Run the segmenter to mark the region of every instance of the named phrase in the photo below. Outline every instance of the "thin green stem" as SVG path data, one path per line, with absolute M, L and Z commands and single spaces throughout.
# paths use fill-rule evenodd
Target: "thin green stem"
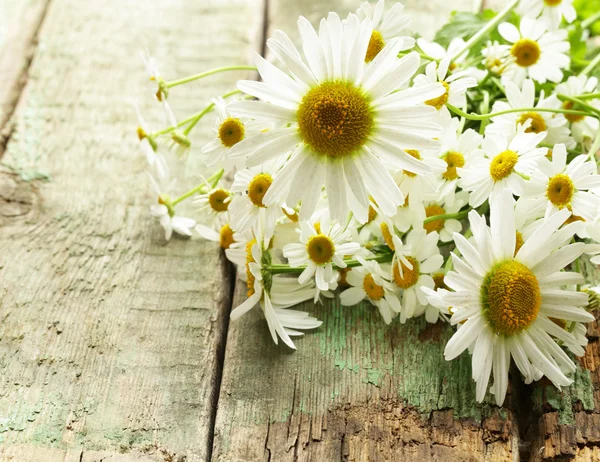
M 564 101 L 569 101 L 579 105 L 580 106 L 587 109 L 589 111 L 597 115 L 593 115 L 593 117 L 599 118 L 600 116 L 600 109 L 598 109 L 583 101 L 575 97 L 570 96 L 562 94 L 558 94 L 557 96 L 559 100 Z
M 600 62 L 600 53 L 598 53 L 595 57 L 595 58 L 591 60 L 587 66 L 578 74 L 581 76 L 585 76 L 591 72 Z
M 506 114 L 524 112 L 544 112 L 568 114 L 577 115 L 594 116 L 588 112 L 562 109 L 540 108 L 524 108 L 512 109 L 483 115 L 473 114 L 469 114 L 449 104 L 446 104 L 449 110 L 460 116 L 470 120 L 476 120 L 480 121 Z
M 193 189 L 184 194 L 173 201 L 170 205 L 173 207 L 184 200 L 190 197 L 199 192 L 206 192 L 205 190 L 206 186 L 210 186 L 214 188 L 224 173 L 224 169 L 221 169 L 207 180 Z
M 598 93 L 591 93 L 579 95 L 578 97 L 580 100 L 584 100 L 600 98 L 600 92 L 596 92 Z
M 461 56 L 475 45 L 480 41 L 492 30 L 515 8 L 519 1 L 520 0 L 513 0 L 478 32 L 470 38 L 460 50 L 452 56 L 450 62 L 454 61 Z
M 266 269 L 272 274 L 301 273 L 307 267 L 305 266 L 292 267 L 288 265 L 278 264 L 272 264 Z M 364 260 L 371 261 L 375 261 L 380 263 L 384 263 L 391 262 L 393 257 L 392 252 L 387 254 L 381 254 L 371 258 L 367 258 Z M 351 268 L 361 266 L 361 263 L 357 260 L 345 260 L 346 268 Z M 333 269 L 338 270 L 345 269 L 333 264 Z
M 581 26 L 583 29 L 587 28 L 597 21 L 600 20 L 600 11 L 597 12 L 583 21 L 581 22 Z
M 426 218 L 423 222 L 423 224 L 427 224 L 433 221 L 440 220 L 455 219 L 459 219 L 463 218 L 467 216 L 469 212 L 469 210 L 465 210 L 467 211 L 456 212 L 458 213 L 436 215 Z
M 195 116 L 195 117 L 189 124 L 184 131 L 183 134 L 187 136 L 199 121 L 208 113 L 213 110 L 215 105 L 213 101 L 202 110 L 202 111 Z M 230 96 L 242 92 L 239 90 L 235 90 L 222 96 L 224 99 Z
M 166 83 L 167 88 L 171 88 L 180 85 L 188 83 L 208 76 L 223 72 L 231 71 L 246 70 L 251 70 L 256 71 L 257 69 L 255 66 L 239 65 L 237 66 L 229 66 L 225 67 L 217 68 L 198 74 L 190 76 L 180 79 L 169 82 Z
M 596 164 L 597 162 L 596 154 L 600 147 L 600 131 L 599 131 L 596 136 L 591 146 L 590 147 L 588 154 L 589 159 L 593 160 Z

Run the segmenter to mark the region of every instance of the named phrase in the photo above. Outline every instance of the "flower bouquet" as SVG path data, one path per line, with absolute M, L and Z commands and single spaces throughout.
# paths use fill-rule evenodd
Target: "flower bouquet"
M 399 3 L 387 7 L 382 1 L 364 4 L 344 18 L 332 12 L 315 27 L 304 16 L 298 19 L 298 33 L 292 38 L 278 29 L 268 40 L 266 57 L 256 55 L 253 65 L 234 65 L 171 81 L 162 78 L 152 57 L 143 55 L 156 98 L 167 116 L 167 127 L 151 132 L 141 117 L 138 133 L 156 195 L 151 210 L 164 229 L 167 241 L 174 232 L 187 237 L 195 233 L 219 244 L 247 284 L 247 300 L 231 311 L 233 321 L 253 309 L 261 309 L 273 340 L 295 348 L 292 338 L 319 327 L 322 322 L 294 305 L 336 297 L 349 309 L 364 300 L 372 303 L 386 324 L 424 316 L 429 323 L 448 322 L 457 329 L 444 350 L 448 361 L 469 350 L 479 402 L 489 388 L 500 406 L 505 399 L 511 358 L 527 383 L 545 376 L 558 387 L 569 385 L 575 368 L 571 355 L 582 355 L 587 342 L 585 326 L 598 302 L 596 289 L 585 284 L 583 265 L 600 261 L 600 181 L 595 156 L 600 147 L 600 91 L 595 73 L 600 73 L 600 47 L 594 45 L 598 12 L 579 18 L 571 0 L 512 0 L 501 12 L 456 13 L 432 41 L 409 35 L 410 13 Z M 180 86 L 218 73 L 257 70 L 259 80 L 242 80 L 228 94 L 218 95 L 199 112 L 181 121 L 173 113 L 167 99 L 185 94 Z M 173 165 L 184 163 L 191 151 L 204 162 L 203 183 L 179 196 L 173 195 Z M 213 140 L 195 149 L 188 135 L 200 121 L 214 125 Z M 191 199 L 198 209 L 198 220 L 180 214 L 179 203 Z

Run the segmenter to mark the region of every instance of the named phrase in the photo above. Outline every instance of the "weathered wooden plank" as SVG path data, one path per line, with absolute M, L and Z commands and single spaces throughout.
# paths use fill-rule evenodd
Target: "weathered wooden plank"
M 19 461 L 94 461 L 109 457 L 113 460 L 206 460 L 210 452 L 214 406 L 230 298 L 225 264 L 214 245 L 200 240 L 185 241 L 174 238 L 167 244 L 148 211 L 150 200 L 144 166 L 135 138 L 136 117 L 125 101 L 130 94 L 140 94 L 147 82 L 138 54 L 145 45 L 156 55 L 166 79 L 184 76 L 219 65 L 247 63 L 249 51 L 262 34 L 262 0 L 152 0 L 109 0 L 101 2 L 53 0 L 39 35 L 39 45 L 29 73 L 29 79 L 14 117 L 16 127 L 3 160 L 16 165 L 23 157 L 37 161 L 28 167 L 48 171 L 52 180 L 46 183 L 26 183 L 13 171 L 0 172 L 0 196 L 13 198 L 0 205 L 0 459 Z M 233 89 L 239 73 L 189 85 L 185 93 L 173 91 L 171 97 L 176 113 L 183 116 L 200 110 L 213 96 Z M 162 112 L 146 90 L 144 112 L 162 120 Z M 187 187 L 200 180 L 197 174 L 186 180 Z
M 215 432 L 213 456 L 215 460 L 311 460 L 318 461 L 349 460 L 518 460 L 519 433 L 516 413 L 509 408 L 518 409 L 519 390 L 512 390 L 503 410 L 489 404 L 477 405 L 474 400 L 475 392 L 470 376 L 470 358 L 466 355 L 451 363 L 443 361 L 443 347 L 451 333 L 450 327 L 441 325 L 427 326 L 423 320 L 385 326 L 375 308 L 365 304 L 355 307 L 343 307 L 334 301 L 322 307 L 307 303 L 302 308 L 325 322 L 320 328 L 297 341 L 298 352 L 274 346 L 259 311 L 251 312 L 229 326 L 226 355 Z M 314 23 L 332 8 L 344 15 L 357 4 L 349 1 L 325 2 L 270 0 L 270 30 L 281 27 L 296 39 L 295 22 L 299 14 L 305 15 Z M 407 11 L 415 18 L 413 27 L 430 37 L 446 19 L 452 8 L 471 9 L 471 2 L 454 3 L 405 1 Z M 234 307 L 245 299 L 243 284 L 237 285 Z
M 28 68 L 36 45 L 37 33 L 45 15 L 49 0 L 5 0 L 0 5 L 0 74 L 2 78 L 2 85 L 0 85 L 0 158 L 5 147 L 6 141 L 13 128 L 5 126 L 17 104 L 21 91 L 27 79 Z

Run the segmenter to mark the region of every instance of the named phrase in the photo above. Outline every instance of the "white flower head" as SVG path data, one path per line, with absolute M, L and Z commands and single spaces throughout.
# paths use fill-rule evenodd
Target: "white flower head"
M 324 292 L 333 287 L 337 287 L 337 273 L 333 269 L 333 263 L 339 268 L 346 268 L 344 257 L 353 255 L 359 251 L 360 245 L 355 242 L 350 242 L 351 236 L 349 232 L 345 230 L 336 222 L 325 220 L 316 225 L 305 221 L 300 222 L 300 230 L 299 243 L 290 243 L 284 247 L 283 254 L 289 261 L 291 267 L 307 266 L 298 278 L 299 284 L 305 284 L 314 277 L 318 288 Z
M 565 114 L 565 118 L 570 122 L 571 129 L 573 137 L 577 142 L 581 142 L 588 138 L 594 138 L 600 129 L 600 124 L 597 118 L 575 114 Z M 598 88 L 598 80 L 596 77 L 578 76 L 570 76 L 567 81 L 559 84 L 556 88 L 557 93 L 573 97 L 578 97 L 583 94 L 596 92 Z M 569 101 L 563 103 L 563 108 L 568 110 L 573 109 L 574 104 Z M 587 102 L 593 105 L 599 100 L 591 100 Z
M 164 180 L 169 176 L 169 170 L 166 160 L 158 150 L 158 146 L 155 140 L 151 136 L 152 130 L 147 124 L 140 111 L 138 106 L 135 102 L 131 101 L 131 103 L 136 113 L 138 119 L 139 125 L 137 129 L 137 135 L 140 142 L 140 147 L 142 152 L 146 158 L 149 167 L 154 170 L 159 179 Z
M 172 235 L 173 231 L 180 235 L 188 237 L 192 235 L 192 230 L 196 223 L 194 219 L 182 216 L 176 214 L 175 207 L 168 193 L 174 186 L 176 180 L 172 180 L 166 188 L 159 186 L 159 182 L 149 173 L 149 177 L 152 188 L 157 196 L 157 203 L 150 207 L 151 214 L 154 218 L 158 219 L 165 232 L 165 238 L 168 242 Z
M 513 81 L 519 84 L 527 77 L 542 83 L 549 81 L 557 83 L 563 79 L 563 69 L 568 69 L 570 64 L 568 53 L 570 46 L 567 40 L 567 31 L 563 29 L 547 33 L 547 25 L 540 21 L 528 18 L 521 18 L 520 29 L 510 23 L 503 23 L 499 25 L 498 30 L 501 36 L 512 45 L 505 48 L 511 51 L 503 65 L 502 82 Z
M 351 287 L 347 289 L 340 294 L 340 301 L 342 305 L 351 306 L 358 304 L 364 299 L 368 299 L 373 305 L 377 307 L 385 323 L 390 324 L 392 320 L 401 310 L 400 303 L 395 286 L 390 281 L 391 276 L 389 270 L 385 271 L 376 261 L 369 261 L 359 256 L 356 258 L 361 264 L 361 266 L 355 267 L 347 273 L 346 280 Z
M 459 220 L 451 218 L 442 218 L 434 219 L 434 217 L 442 215 L 455 214 L 461 210 L 468 202 L 468 193 L 461 191 L 456 194 L 451 203 L 448 203 L 442 194 L 437 201 L 425 203 L 426 219 L 421 226 L 429 233 L 436 231 L 439 235 L 440 242 L 449 242 L 453 240 L 453 233 L 462 231 L 462 226 Z
M 505 70 L 507 65 L 511 62 L 511 50 L 509 46 L 503 45 L 496 41 L 488 41 L 485 48 L 482 49 L 482 55 L 484 58 L 482 62 L 483 66 L 491 73 L 499 76 L 502 75 Z
M 578 339 L 555 321 L 574 322 L 591 322 L 595 318 L 583 308 L 587 304 L 588 294 L 560 287 L 583 282 L 583 277 L 579 273 L 561 271 L 580 255 L 585 247 L 583 243 L 569 244 L 580 223 L 563 224 L 569 215 L 568 210 L 562 210 L 548 218 L 535 234 L 525 241 L 516 253 L 517 240 L 515 222 L 514 200 L 508 190 L 491 203 L 490 228 L 485 219 L 472 210 L 469 215 L 473 239 L 469 241 L 459 234 L 455 234 L 455 242 L 462 257 L 453 254 L 454 271 L 449 272 L 443 280 L 452 291 L 441 289 L 435 292 L 426 289 L 431 303 L 441 307 L 452 307 L 451 323 L 460 327 L 445 347 L 445 358 L 450 361 L 468 349 L 472 349 L 472 371 L 476 386 L 476 399 L 481 402 L 488 388 L 490 373 L 495 377 L 491 389 L 499 406 L 504 402 L 508 384 L 508 370 L 512 357 L 527 383 L 546 375 L 557 386 L 567 386 L 573 381 L 565 375 L 574 372 L 576 368 L 573 362 L 557 344 L 557 339 L 581 353 L 582 349 L 576 347 Z
M 548 24 L 550 30 L 554 30 L 558 28 L 563 17 L 564 17 L 567 23 L 571 23 L 576 19 L 577 15 L 576 11 L 573 5 L 573 0 L 521 0 L 518 9 L 518 13 L 533 19 L 538 18 Z
M 140 53 L 141 58 L 147 73 L 149 77 L 150 81 L 154 82 L 156 86 L 155 98 L 159 101 L 164 101 L 168 96 L 168 89 L 164 80 L 161 76 L 158 67 L 156 59 L 152 56 L 150 54 L 148 49 L 146 49 Z
M 307 219 L 312 214 L 324 185 L 332 217 L 343 221 L 351 210 L 361 223 L 367 222 L 370 195 L 377 202 L 383 213 L 392 216 L 405 199 L 385 165 L 418 173 L 430 172 L 429 166 L 409 155 L 402 149 L 428 149 L 437 147 L 441 127 L 433 122 L 437 111 L 423 102 L 442 95 L 445 90 L 442 84 L 434 83 L 397 91 L 410 81 L 420 66 L 419 54 L 413 52 L 401 58 L 396 57 L 405 47 L 404 38 L 389 40 L 372 61 L 365 64 L 365 57 L 373 29 L 371 21 L 351 14 L 344 22 L 333 12 L 321 21 L 318 34 L 305 17 L 300 17 L 298 25 L 302 42 L 303 57 L 285 34 L 279 31 L 266 42 L 284 70 L 257 56 L 257 66 L 263 81 L 238 81 L 238 88 L 262 101 L 242 101 L 231 104 L 229 110 L 236 116 L 277 123 L 280 127 L 245 139 L 233 147 L 230 153 L 231 159 L 246 159 L 247 165 L 257 165 L 274 158 L 286 160 L 264 199 L 266 205 L 282 200 L 292 208 L 301 201 L 300 218 Z

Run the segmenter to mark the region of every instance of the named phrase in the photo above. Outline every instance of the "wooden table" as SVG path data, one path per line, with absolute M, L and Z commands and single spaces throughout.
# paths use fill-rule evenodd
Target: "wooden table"
M 505 407 L 475 403 L 468 355 L 448 364 L 441 355 L 452 330 L 440 324 L 427 326 L 422 320 L 385 327 L 373 307 L 304 306 L 325 322 L 321 328 L 297 341 L 298 353 L 273 345 L 258 309 L 230 325 L 229 310 L 244 299 L 244 288 L 214 244 L 197 239 L 164 241 L 162 232 L 149 215 L 150 194 L 135 137 L 136 119 L 125 99 L 143 94 L 143 113 L 159 115 L 144 87 L 148 81 L 137 55 L 146 45 L 157 58 L 166 78 L 177 78 L 217 66 L 250 62 L 252 50 L 262 51 L 266 36 L 279 27 L 296 39 L 295 19 L 301 13 L 314 22 L 330 9 L 345 14 L 359 4 L 349 0 L 3 0 L 0 4 L 0 286 L 0 460 L 5 461 L 138 461 L 269 460 L 273 461 L 534 460 L 563 456 L 587 461 L 600 460 L 600 351 L 598 326 L 590 326 L 591 343 L 572 387 L 560 393 L 545 382 L 525 387 L 514 373 Z M 173 91 L 171 100 L 178 115 L 187 116 L 234 87 L 236 79 L 257 77 L 237 72 L 190 84 L 184 93 Z M 430 38 L 453 9 L 471 9 L 471 1 L 405 1 L 414 19 L 413 29 Z M 195 138 L 196 146 L 205 140 L 210 128 L 206 123 Z M 187 180 L 192 185 L 199 175 L 194 168 Z

